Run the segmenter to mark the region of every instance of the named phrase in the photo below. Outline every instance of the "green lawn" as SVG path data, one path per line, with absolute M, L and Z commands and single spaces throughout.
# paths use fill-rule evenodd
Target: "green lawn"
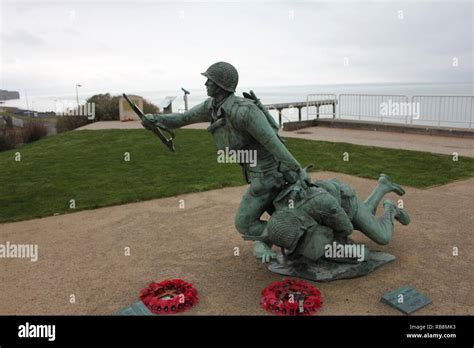
M 69 199 L 76 199 L 76 211 L 192 192 L 245 184 L 238 164 L 218 164 L 211 137 L 205 130 L 177 130 L 176 153 L 170 153 L 152 133 L 144 130 L 95 130 L 69 132 L 46 138 L 23 146 L 19 149 L 0 153 L 0 165 L 2 180 L 0 195 L 0 222 L 21 220 L 75 211 L 69 208 Z M 328 170 L 376 179 L 381 172 L 388 174 L 398 183 L 416 187 L 427 187 L 474 176 L 474 159 L 461 157 L 458 162 L 453 162 L 450 156 L 439 155 L 410 151 L 386 149 L 341 143 L 335 143 L 295 139 L 287 139 L 288 147 L 303 165 L 314 163 L 314 170 Z M 16 151 L 21 152 L 22 159 L 19 163 L 13 160 Z M 129 152 L 131 157 L 130 163 L 123 160 L 125 152 Z M 343 161 L 343 152 L 349 152 L 349 162 Z

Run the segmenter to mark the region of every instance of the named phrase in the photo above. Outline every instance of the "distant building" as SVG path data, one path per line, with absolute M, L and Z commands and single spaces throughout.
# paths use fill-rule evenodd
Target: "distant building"
M 0 100 L 6 100 L 19 99 L 20 97 L 20 96 L 19 92 L 15 91 L 0 90 Z

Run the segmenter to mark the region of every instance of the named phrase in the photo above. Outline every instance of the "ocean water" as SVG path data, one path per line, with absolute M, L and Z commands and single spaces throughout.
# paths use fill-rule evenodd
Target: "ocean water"
M 474 96 L 474 83 L 466 83 L 449 84 L 443 83 L 412 83 L 408 84 L 388 83 L 386 84 L 359 84 L 319 85 L 259 87 L 238 88 L 237 95 L 242 95 L 242 92 L 252 89 L 264 104 L 301 102 L 306 101 L 308 94 L 332 94 L 338 97 L 344 94 L 381 95 L 406 96 L 411 103 L 413 96 Z M 458 127 L 468 127 L 473 116 L 472 101 L 463 100 L 461 105 L 456 105 L 458 99 L 454 99 L 448 106 L 440 105 L 421 105 L 425 112 L 422 116 L 427 120 L 423 122 L 415 120 L 413 124 L 437 125 L 436 119 L 443 118 L 443 126 Z M 77 105 L 75 94 L 60 95 L 29 95 L 27 99 L 21 92 L 21 98 L 17 100 L 6 101 L 3 105 L 16 107 L 38 111 L 57 111 L 68 106 L 72 108 Z M 133 94 L 137 94 L 158 105 L 167 96 L 176 96 L 173 105 L 173 112 L 184 111 L 183 91 L 179 90 L 164 90 L 162 91 L 134 91 Z M 380 102 L 396 101 L 396 98 L 384 98 L 370 101 L 363 98 L 358 100 L 366 114 L 378 114 L 380 107 Z M 196 105 L 207 98 L 205 87 L 198 89 L 191 89 L 187 99 L 189 107 Z M 378 117 L 359 117 L 351 116 L 352 112 L 345 112 L 354 106 L 339 104 L 337 112 L 345 113 L 340 118 L 351 118 L 378 121 Z M 297 120 L 299 115 L 296 110 L 287 109 L 283 111 L 283 122 Z M 389 117 L 382 120 L 386 122 L 405 123 L 406 118 Z M 322 117 L 332 116 L 330 107 L 322 107 L 320 111 Z M 306 108 L 302 112 L 302 119 L 315 118 L 312 114 L 308 115 Z M 90 95 L 80 94 L 78 100 L 83 104 Z M 277 111 L 271 111 L 272 115 L 277 119 Z M 104 93 L 104 91 L 98 91 L 95 93 Z M 452 119 L 456 122 L 447 122 Z

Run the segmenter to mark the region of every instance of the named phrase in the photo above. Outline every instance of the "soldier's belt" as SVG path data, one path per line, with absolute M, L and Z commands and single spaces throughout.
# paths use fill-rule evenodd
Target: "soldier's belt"
M 261 236 L 254 236 L 248 235 L 244 235 L 241 237 L 245 240 L 256 241 L 266 241 L 266 238 Z

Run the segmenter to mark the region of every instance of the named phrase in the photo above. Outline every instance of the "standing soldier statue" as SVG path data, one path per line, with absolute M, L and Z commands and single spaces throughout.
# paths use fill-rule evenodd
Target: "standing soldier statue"
M 189 124 L 203 122 L 211 122 L 207 130 L 212 134 L 217 150 L 243 150 L 252 151 L 257 154 L 257 165 L 251 166 L 247 163 L 240 163 L 245 177 L 250 186 L 243 197 L 235 218 L 236 229 L 248 240 L 256 240 L 254 247 L 254 255 L 266 262 L 277 255 L 271 250 L 272 245 L 267 241 L 260 240 L 267 223 L 259 219 L 266 210 L 270 215 L 273 211 L 273 201 L 285 184 L 299 183 L 303 188 L 311 184 L 310 179 L 306 172 L 288 150 L 278 134 L 278 126 L 272 117 L 253 93 L 244 93 L 245 98 L 239 97 L 234 94 L 238 83 L 238 73 L 234 66 L 225 62 L 218 62 L 210 66 L 203 74 L 207 79 L 205 84 L 209 98 L 200 104 L 183 113 L 173 113 L 165 116 L 157 114 L 148 114 L 143 125 L 150 130 L 155 126 L 166 130 L 178 128 Z

